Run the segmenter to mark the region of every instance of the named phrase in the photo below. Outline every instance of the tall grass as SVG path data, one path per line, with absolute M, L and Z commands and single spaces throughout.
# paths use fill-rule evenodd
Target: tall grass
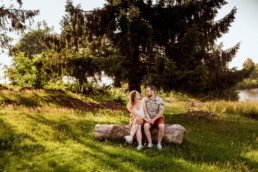
M 205 103 L 205 107 L 206 107 L 208 111 L 210 111 L 221 114 L 228 114 L 239 115 L 251 118 L 258 119 L 258 107 L 257 102 L 239 102 L 221 101 L 211 101 L 213 102 L 209 102 Z

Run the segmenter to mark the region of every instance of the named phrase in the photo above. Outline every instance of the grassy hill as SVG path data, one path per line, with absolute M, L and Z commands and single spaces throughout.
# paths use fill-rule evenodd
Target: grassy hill
M 258 110 L 257 103 L 246 102 L 248 103 L 216 101 L 203 103 L 181 94 L 160 95 L 165 99 L 165 112 L 166 122 L 170 124 L 177 123 L 183 125 L 188 131 L 182 145 L 166 144 L 161 152 L 155 148 L 139 151 L 135 150 L 136 143 L 129 145 L 124 142 L 99 141 L 95 141 L 92 134 L 96 123 L 114 123 L 129 124 L 129 115 L 125 108 L 127 100 L 125 90 L 110 90 L 91 95 L 82 95 L 60 90 L 36 90 L 28 89 L 14 90 L 1 88 L 0 93 L 0 171 L 199 171 L 257 171 L 258 167 Z

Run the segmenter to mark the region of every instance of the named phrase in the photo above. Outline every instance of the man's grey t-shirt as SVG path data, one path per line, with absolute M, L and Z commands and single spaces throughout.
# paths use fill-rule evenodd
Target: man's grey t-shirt
M 156 96 L 154 100 L 150 100 L 148 97 L 144 97 L 144 99 L 143 99 L 146 105 L 147 112 L 148 112 L 151 118 L 154 118 L 156 115 L 160 110 L 164 110 L 164 106 L 163 99 L 158 96 Z

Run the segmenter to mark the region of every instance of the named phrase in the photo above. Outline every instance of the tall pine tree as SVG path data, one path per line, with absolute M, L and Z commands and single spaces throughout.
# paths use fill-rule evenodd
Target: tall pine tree
M 73 37 L 73 48 L 78 51 L 80 41 L 87 40 L 88 43 L 98 42 L 94 47 L 94 52 L 100 53 L 103 47 L 111 46 L 113 51 L 107 56 L 105 56 L 106 59 L 119 57 L 122 72 L 112 73 L 119 78 L 123 72 L 122 78 L 128 82 L 129 91 L 135 89 L 140 90 L 141 84 L 152 83 L 163 89 L 168 91 L 173 89 L 182 91 L 197 95 L 204 93 L 211 92 L 222 95 L 230 90 L 240 81 L 251 72 L 245 69 L 241 70 L 229 69 L 228 64 L 235 55 L 240 45 L 238 44 L 227 50 L 222 50 L 221 46 L 216 44 L 216 40 L 224 34 L 228 32 L 230 25 L 234 20 L 237 8 L 233 8 L 230 13 L 218 21 L 213 20 L 220 8 L 228 2 L 224 0 L 159 0 L 155 1 L 149 0 L 108 0 L 103 8 L 92 11 L 83 11 L 80 7 L 74 8 L 70 0 L 67 3 L 67 10 L 70 15 L 71 26 L 70 31 L 62 34 L 63 42 L 70 42 Z M 107 70 L 111 68 L 113 64 L 109 64 L 108 67 L 102 66 L 101 70 Z M 60 42 L 56 45 L 61 46 L 62 38 L 51 42 Z M 85 56 L 81 58 L 87 59 L 89 57 Z M 104 58 L 99 54 L 99 58 Z

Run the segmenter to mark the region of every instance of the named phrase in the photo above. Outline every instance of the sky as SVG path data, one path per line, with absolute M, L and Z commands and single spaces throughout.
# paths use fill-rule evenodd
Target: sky
M 222 7 L 219 11 L 219 13 L 215 20 L 218 20 L 230 12 L 231 9 L 235 7 L 237 8 L 237 12 L 235 16 L 235 20 L 232 24 L 230 28 L 228 33 L 224 34 L 222 38 L 218 39 L 217 44 L 223 42 L 224 48 L 222 49 L 227 49 L 234 46 L 239 42 L 241 43 L 237 54 L 229 64 L 229 68 L 236 67 L 241 70 L 243 62 L 248 58 L 250 58 L 256 63 L 258 63 L 258 23 L 256 17 L 258 17 L 258 0 L 227 0 L 228 4 Z M 48 26 L 53 26 L 56 33 L 60 33 L 60 27 L 59 23 L 64 15 L 64 8 L 67 0 L 23 0 L 23 9 L 31 9 L 33 10 L 40 9 L 40 15 L 34 18 L 34 23 L 45 20 L 48 24 Z M 95 8 L 101 8 L 105 2 L 105 0 L 73 0 L 74 5 L 81 4 L 82 9 L 87 10 L 91 10 Z M 11 60 L 8 56 L 4 54 L 0 54 L 0 64 L 7 65 L 11 64 Z M 3 75 L 3 71 L 4 70 L 0 69 L 0 80 Z M 5 1 L 13 2 L 15 0 L 2 0 L 5 4 Z M 20 38 L 15 36 L 16 40 Z
M 224 48 L 225 49 L 232 47 L 240 41 L 240 48 L 238 52 L 229 65 L 229 67 L 238 67 L 238 69 L 241 69 L 244 62 L 247 58 L 251 58 L 255 63 L 258 63 L 258 18 L 257 20 L 258 14 L 258 0 L 227 0 L 228 4 L 223 7 L 219 12 L 218 18 L 220 18 L 229 12 L 233 7 L 237 7 L 237 12 L 235 16 L 235 20 L 232 24 L 230 28 L 228 33 L 224 34 L 223 37 L 218 40 L 218 42 L 223 42 Z

